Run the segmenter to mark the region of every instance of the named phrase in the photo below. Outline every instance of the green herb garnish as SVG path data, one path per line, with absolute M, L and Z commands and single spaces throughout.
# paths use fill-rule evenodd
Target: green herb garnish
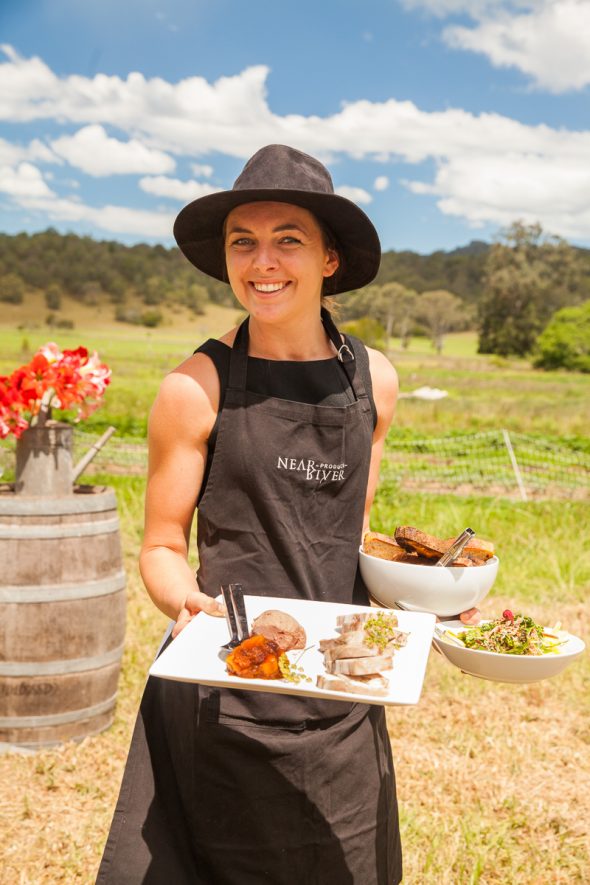
M 363 626 L 365 634 L 365 644 L 369 647 L 377 647 L 381 652 L 393 641 L 399 636 L 396 616 L 380 611 L 370 617 L 365 621 Z
M 306 682 L 312 682 L 311 678 L 307 676 L 302 668 L 291 662 L 285 653 L 282 653 L 278 659 L 279 668 L 284 679 L 289 682 L 297 684 L 303 681 Z

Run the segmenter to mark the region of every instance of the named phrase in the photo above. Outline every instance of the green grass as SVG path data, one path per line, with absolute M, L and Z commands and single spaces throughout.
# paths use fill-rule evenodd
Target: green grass
M 499 360 L 475 355 L 475 333 L 449 334 L 442 357 L 432 353 L 427 339 L 414 339 L 409 351 L 393 350 L 390 356 L 398 371 L 402 394 L 426 385 L 447 390 L 450 396 L 436 403 L 400 398 L 393 432 L 407 437 L 436 436 L 499 428 L 554 437 L 590 437 L 590 375 L 534 370 L 526 362 Z M 212 306 L 202 318 L 185 319 L 184 323 L 151 330 L 113 323 L 82 326 L 72 331 L 51 330 L 46 327 L 21 330 L 5 325 L 0 327 L 0 372 L 7 373 L 24 361 L 44 342 L 55 339 L 61 347 L 75 347 L 81 344 L 97 351 L 113 370 L 113 378 L 102 407 L 84 425 L 89 430 L 101 431 L 112 422 L 121 436 L 145 436 L 147 414 L 163 376 L 186 358 L 207 337 L 219 335 L 234 324 L 236 310 Z
M 497 580 L 487 604 L 491 609 L 495 597 L 506 597 L 515 593 L 520 602 L 559 607 L 562 600 L 571 603 L 584 603 L 590 589 L 590 535 L 583 527 L 588 525 L 590 506 L 584 502 L 560 501 L 537 501 L 522 503 L 491 497 L 461 497 L 454 495 L 424 495 L 401 492 L 395 484 L 381 483 L 376 496 L 372 516 L 372 529 L 391 535 L 398 524 L 411 524 L 440 537 L 454 537 L 466 526 L 472 527 L 480 536 L 494 541 L 501 564 Z
M 478 336 L 475 331 L 449 333 L 444 337 L 442 353 L 443 357 L 477 357 Z M 411 356 L 415 354 L 426 355 L 436 355 L 431 340 L 425 337 L 412 337 L 410 341 L 408 348 L 404 350 L 399 339 L 395 338 L 391 339 L 391 345 L 392 351 Z

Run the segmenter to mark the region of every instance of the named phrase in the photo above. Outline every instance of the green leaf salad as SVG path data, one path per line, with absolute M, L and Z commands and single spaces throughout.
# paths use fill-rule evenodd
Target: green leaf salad
M 468 648 L 491 652 L 516 655 L 540 655 L 557 651 L 562 642 L 561 638 L 557 635 L 548 633 L 530 617 L 522 614 L 513 614 L 510 610 L 505 610 L 501 617 L 467 629 L 459 633 L 453 634 Z

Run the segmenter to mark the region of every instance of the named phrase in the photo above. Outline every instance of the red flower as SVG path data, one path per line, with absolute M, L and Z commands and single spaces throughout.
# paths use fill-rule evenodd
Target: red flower
M 6 376 L 0 376 L 0 438 L 6 438 L 10 432 L 18 438 L 28 426 L 28 422 L 22 417 L 21 412 L 25 409 L 25 404 L 20 395 L 20 391 L 11 384 L 11 379 Z
M 16 369 L 10 376 L 0 376 L 0 439 L 11 433 L 19 437 L 29 424 L 22 413 L 27 412 L 31 418 L 39 412 L 42 401 L 49 407 L 68 410 L 77 409 L 75 421 L 89 416 L 98 406 L 110 381 L 111 371 L 105 364 L 100 362 L 96 351 L 89 359 L 88 350 L 81 346 L 74 350 L 60 351 L 55 343 L 49 342 L 36 353 L 29 363 Z

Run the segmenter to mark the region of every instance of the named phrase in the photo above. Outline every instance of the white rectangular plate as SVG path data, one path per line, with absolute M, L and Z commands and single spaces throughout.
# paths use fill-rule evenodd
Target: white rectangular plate
M 199 683 L 210 686 L 344 700 L 383 705 L 418 704 L 434 629 L 435 615 L 402 611 L 396 612 L 400 629 L 410 633 L 407 646 L 395 652 L 393 669 L 384 673 L 389 680 L 389 695 L 382 697 L 321 689 L 316 686 L 316 675 L 325 674 L 323 655 L 319 650 L 319 640 L 338 636 L 336 629 L 336 616 L 379 609 L 360 606 L 285 598 L 244 596 L 249 623 L 265 610 L 274 609 L 291 614 L 306 630 L 308 649 L 302 654 L 299 664 L 312 681 L 295 684 L 281 680 L 246 679 L 228 674 L 224 662 L 219 654 L 220 647 L 230 639 L 225 619 L 201 614 L 197 615 L 155 661 L 150 670 L 151 675 L 174 680 Z M 294 651 L 288 653 L 291 661 L 295 663 L 302 652 Z

